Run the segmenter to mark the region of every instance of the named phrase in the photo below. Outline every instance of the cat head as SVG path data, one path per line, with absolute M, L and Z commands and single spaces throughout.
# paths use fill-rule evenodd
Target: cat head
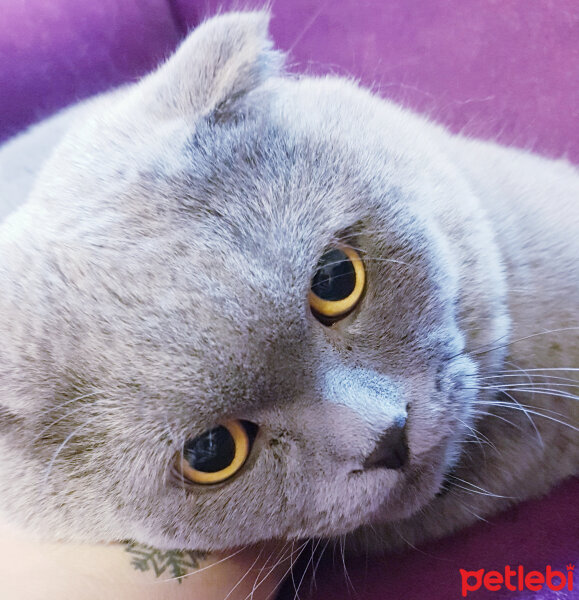
M 218 549 L 264 539 L 339 535 L 369 522 L 405 519 L 433 499 L 472 425 L 477 372 L 500 358 L 495 352 L 472 358 L 467 351 L 500 337 L 505 325 L 500 314 L 500 274 L 492 250 L 492 239 L 467 183 L 445 155 L 446 132 L 342 79 L 284 75 L 281 55 L 272 49 L 264 13 L 233 13 L 201 24 L 166 63 L 141 81 L 91 101 L 41 172 L 28 203 L 0 228 L 0 399 L 1 493 L 5 509 L 38 530 L 62 539 L 105 541 L 132 538 L 155 546 Z

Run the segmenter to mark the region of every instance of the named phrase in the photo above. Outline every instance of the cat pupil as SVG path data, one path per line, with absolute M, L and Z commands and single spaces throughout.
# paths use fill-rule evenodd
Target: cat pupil
M 356 276 L 353 264 L 346 254 L 346 253 L 339 249 L 334 249 L 325 253 L 320 260 L 317 270 L 312 283 L 312 290 L 319 298 L 329 301 L 337 301 L 346 298 L 354 291 L 356 282 Z
M 228 467 L 234 460 L 236 447 L 235 442 L 230 432 L 222 425 L 210 430 L 190 441 L 185 445 L 184 452 L 185 457 L 191 467 L 201 472 L 214 473 L 222 470 Z

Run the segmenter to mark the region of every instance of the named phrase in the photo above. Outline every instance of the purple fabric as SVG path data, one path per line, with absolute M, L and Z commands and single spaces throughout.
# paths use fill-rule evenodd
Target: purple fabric
M 572 479 L 545 498 L 526 502 L 502 514 L 480 523 L 452 537 L 427 544 L 419 549 L 375 560 L 359 559 L 345 561 L 350 583 L 345 578 L 343 565 L 340 557 L 328 557 L 317 570 L 315 591 L 309 591 L 310 584 L 307 580 L 300 593 L 301 600 L 434 600 L 451 600 L 462 598 L 461 569 L 472 572 L 483 568 L 486 572 L 495 570 L 504 574 L 507 564 L 515 570 L 522 564 L 525 573 L 535 570 L 545 574 L 547 564 L 567 575 L 566 564 L 576 564 L 573 590 L 552 591 L 545 587 L 540 591 L 510 591 L 506 590 L 486 591 L 482 585 L 479 590 L 468 593 L 467 598 L 474 600 L 569 600 L 579 598 L 579 479 Z
M 527 0 L 352 0 L 272 0 L 272 32 L 277 45 L 291 52 L 291 59 L 297 69 L 318 73 L 352 74 L 384 95 L 435 118 L 455 130 L 527 148 L 554 157 L 566 156 L 579 164 L 579 3 L 575 0 L 531 2 Z M 202 3 L 175 0 L 181 17 L 192 24 L 218 10 L 239 6 L 239 0 L 206 0 Z
M 2 0 L 0 11 L 0 141 L 28 125 L 54 112 L 63 106 L 142 75 L 160 60 L 168 55 L 181 37 L 181 32 L 164 0 Z
M 272 32 L 278 46 L 289 51 L 292 68 L 317 73 L 353 75 L 382 94 L 437 119 L 455 130 L 535 150 L 549 156 L 566 156 L 579 164 L 579 6 L 576 0 L 530 2 L 526 0 L 343 0 L 337 1 L 273 0 Z M 0 14 L 0 140 L 64 105 L 143 74 L 175 46 L 184 30 L 217 11 L 240 5 L 238 0 L 4 0 Z M 548 498 L 534 500 L 450 538 L 404 554 L 370 561 L 348 561 L 348 572 L 359 597 L 368 600 L 450 600 L 461 597 L 459 569 L 504 570 L 506 564 L 544 571 L 546 564 L 559 569 L 579 559 L 579 479 L 560 486 Z M 317 591 L 309 593 L 307 586 L 299 592 L 303 600 L 343 600 L 352 597 L 341 573 L 334 574 L 330 560 L 318 568 Z M 474 592 L 468 597 L 524 599 L 579 598 L 579 592 Z

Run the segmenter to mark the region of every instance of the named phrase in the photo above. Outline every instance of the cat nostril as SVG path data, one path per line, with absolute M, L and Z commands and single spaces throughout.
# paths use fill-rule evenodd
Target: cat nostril
M 374 450 L 365 460 L 363 464 L 364 469 L 380 468 L 399 469 L 403 467 L 407 462 L 409 453 L 406 436 L 406 419 L 404 418 L 387 430 L 379 439 Z

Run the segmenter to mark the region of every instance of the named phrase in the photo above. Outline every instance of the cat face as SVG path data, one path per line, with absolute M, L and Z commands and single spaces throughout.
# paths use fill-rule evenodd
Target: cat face
M 472 421 L 477 372 L 501 357 L 490 352 L 476 362 L 465 351 L 501 336 L 501 277 L 492 250 L 492 241 L 466 184 L 444 159 L 444 132 L 342 80 L 281 77 L 278 56 L 267 41 L 267 18 L 261 14 L 233 14 L 211 20 L 195 31 L 170 61 L 141 82 L 94 101 L 43 170 L 29 203 L 4 224 L 0 241 L 2 289 L 0 329 L 8 344 L 0 350 L 2 402 L 3 495 L 9 510 L 57 538 L 105 541 L 131 538 L 157 546 L 219 549 L 264 539 L 339 535 L 370 522 L 404 519 L 432 500 L 457 458 Z M 174 474 L 188 446 L 222 424 L 251 422 L 247 458 L 231 477 L 216 483 L 192 483 Z M 311 287 L 325 255 L 335 249 L 353 250 L 360 259 L 365 279 L 362 297 L 348 313 L 328 321 L 311 309 Z

